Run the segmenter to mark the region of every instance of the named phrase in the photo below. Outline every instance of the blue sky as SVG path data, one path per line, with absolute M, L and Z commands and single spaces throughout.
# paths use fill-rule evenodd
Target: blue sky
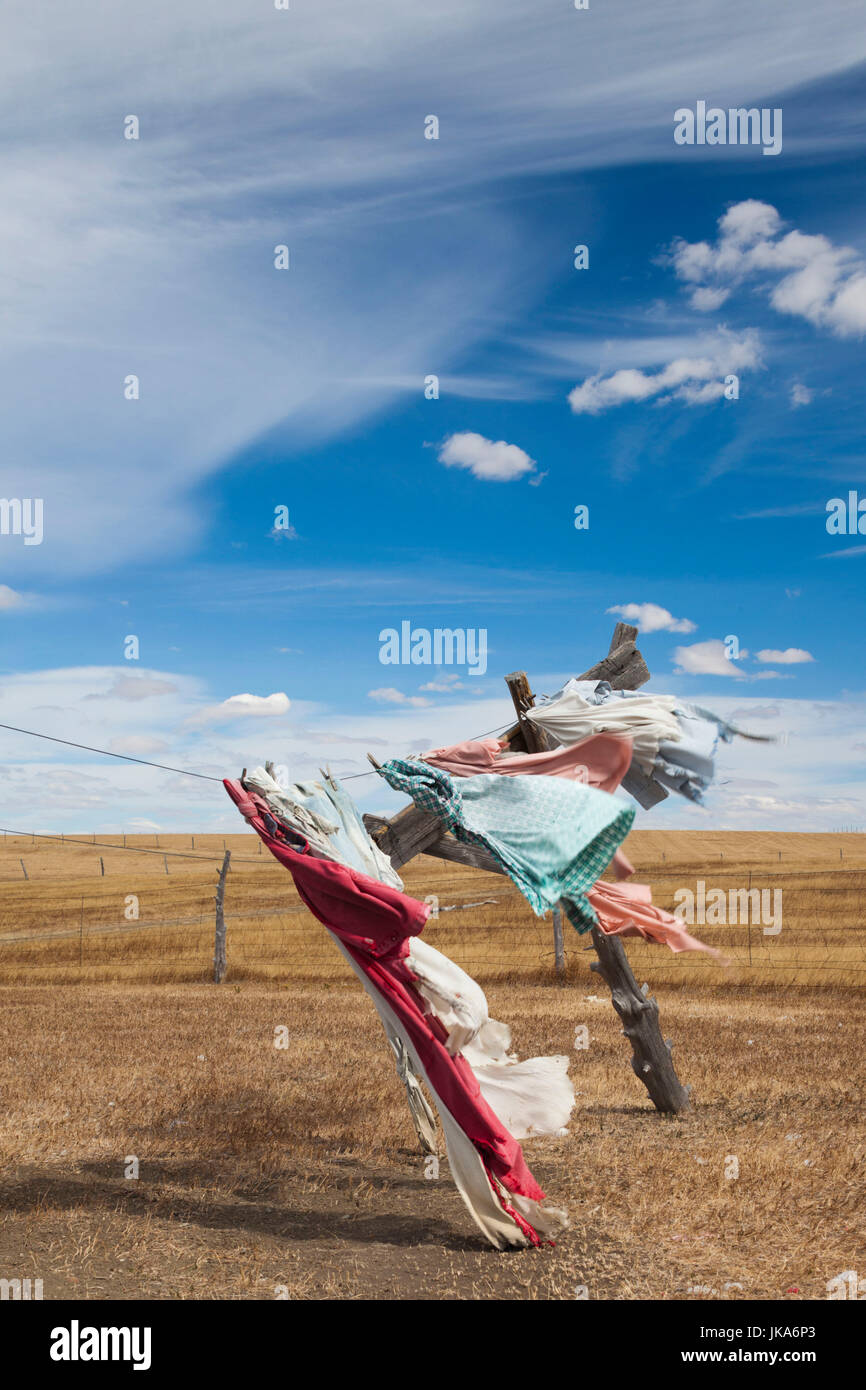
M 827 500 L 866 492 L 862 439 L 863 336 L 866 331 L 863 38 L 856 4 L 769 3 L 678 6 L 486 3 L 305 5 L 161 4 L 131 14 L 85 0 L 74 16 L 33 10 L 14 19 L 3 59 L 3 166 L 2 495 L 44 499 L 43 543 L 0 534 L 0 721 L 222 776 L 271 757 L 300 779 L 327 762 L 343 776 L 363 771 L 368 747 L 381 758 L 481 733 L 509 719 L 503 674 L 521 666 L 544 693 L 604 655 L 617 608 L 637 604 L 652 689 L 691 697 L 781 741 L 726 747 L 705 809 L 669 800 L 638 823 L 687 827 L 821 829 L 866 824 L 865 536 L 827 535 Z M 3 733 L 3 823 L 38 830 L 235 828 L 220 788 Z M 487 630 L 487 673 L 381 665 L 379 631 L 401 624 Z M 784 148 L 675 145 L 674 110 L 696 104 L 781 108 Z M 394 807 L 400 800 L 369 776 L 350 783 L 365 809 Z M 719 648 L 733 634 L 743 654 L 733 665 Z M 274 508 L 283 505 L 292 530 L 274 535 Z M 274 269 L 274 246 L 289 246 L 290 269 Z M 128 114 L 139 116 L 140 139 L 122 138 Z M 139 637 L 139 660 L 124 660 L 126 635 Z M 139 376 L 140 399 L 123 398 L 127 375 Z M 573 268 L 575 245 L 589 247 L 588 269 Z M 439 117 L 439 140 L 423 138 L 428 114 Z M 738 399 L 720 394 L 728 375 L 738 376 Z M 574 528 L 577 505 L 589 507 L 589 529 Z M 439 376 L 439 399 L 424 398 L 428 375 Z

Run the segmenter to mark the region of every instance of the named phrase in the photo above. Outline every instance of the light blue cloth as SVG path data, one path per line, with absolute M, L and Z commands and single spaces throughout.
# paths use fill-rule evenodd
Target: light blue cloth
M 697 803 L 702 803 L 704 793 L 715 778 L 715 758 L 719 741 L 731 742 L 735 735 L 753 738 L 710 711 L 687 702 L 678 702 L 673 712 L 681 729 L 682 739 L 660 741 L 650 776 L 653 782 L 664 789 L 684 796 Z M 613 689 L 608 681 L 583 681 L 571 680 L 553 699 L 567 690 L 576 690 L 590 705 L 601 706 L 613 700 L 626 700 L 645 697 L 652 692 Z M 628 787 L 632 794 L 645 805 L 637 787 Z
M 391 787 L 407 792 L 418 806 L 437 815 L 458 839 L 484 847 L 494 856 L 520 889 L 538 916 L 563 899 L 570 919 L 578 931 L 587 931 L 598 920 L 585 895 L 606 868 L 630 829 L 635 815 L 634 808 L 609 794 L 568 779 L 539 775 L 501 776 L 487 773 L 459 779 L 420 760 L 392 759 L 380 769 Z

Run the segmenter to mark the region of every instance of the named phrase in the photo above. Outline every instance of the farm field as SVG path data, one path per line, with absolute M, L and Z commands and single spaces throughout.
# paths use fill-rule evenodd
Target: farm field
M 783 930 L 768 937 L 760 924 L 694 925 L 695 935 L 724 951 L 731 964 L 626 941 L 635 975 L 657 997 L 680 1077 L 693 1087 L 694 1109 L 682 1118 L 659 1117 L 629 1066 L 630 1051 L 585 941 L 566 926 L 567 976 L 554 979 L 551 921 L 536 919 L 509 880 L 424 857 L 405 867 L 407 892 L 438 898 L 439 914 L 424 935 L 474 974 L 486 989 L 492 1015 L 509 1023 L 518 1054 L 568 1052 L 578 1097 L 567 1136 L 524 1141 L 528 1161 L 555 1205 L 568 1207 L 573 1225 L 554 1248 L 497 1255 L 476 1232 L 442 1161 L 439 1178 L 428 1178 L 376 1014 L 322 928 L 302 909 L 289 877 L 247 833 L 226 837 L 233 861 L 227 884 L 228 979 L 211 984 L 214 888 L 224 840 L 215 836 L 127 837 L 127 851 L 102 845 L 10 837 L 0 845 L 0 1277 L 42 1278 L 45 1298 L 425 1298 L 602 1299 L 825 1298 L 827 1281 L 844 1270 L 866 1268 L 863 986 L 866 982 L 866 836 L 637 831 L 625 847 L 658 903 L 672 908 L 678 888 L 783 890 Z M 589 1028 L 589 1048 L 574 1048 L 578 1026 Z M 280 1027 L 289 1033 L 285 1050 L 273 1046 Z

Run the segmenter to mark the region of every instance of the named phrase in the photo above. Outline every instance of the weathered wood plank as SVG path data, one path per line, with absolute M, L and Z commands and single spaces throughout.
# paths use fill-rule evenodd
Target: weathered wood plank
M 526 672 L 516 671 L 504 676 L 518 719 L 518 724 L 508 736 L 510 745 L 513 751 L 524 751 L 531 753 L 547 751 L 552 745 L 545 731 L 535 726 L 524 717 L 526 710 L 532 708 L 535 702 L 535 696 L 531 690 Z
M 650 680 L 650 673 L 633 640 L 624 642 L 581 676 L 579 680 L 604 680 L 609 682 L 614 689 L 635 690 Z
M 609 655 L 616 651 L 619 646 L 627 642 L 636 642 L 638 631 L 637 627 L 620 621 L 616 624 L 609 648 Z

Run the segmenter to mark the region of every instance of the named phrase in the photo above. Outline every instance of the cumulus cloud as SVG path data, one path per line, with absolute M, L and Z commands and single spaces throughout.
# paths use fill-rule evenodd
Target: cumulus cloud
M 866 264 L 854 249 L 837 245 L 823 234 L 807 234 L 794 229 L 783 233 L 783 221 L 774 206 L 752 199 L 731 206 L 718 220 L 718 235 L 715 241 L 691 243 L 676 238 L 670 249 L 676 276 L 690 287 L 691 306 L 704 311 L 716 308 L 738 285 L 756 279 L 768 291 L 769 302 L 778 312 L 801 317 L 839 337 L 862 336 L 866 330 Z M 809 402 L 795 399 L 794 405 Z
M 712 639 L 687 646 L 678 646 L 674 652 L 675 671 L 679 674 L 728 676 L 743 679 L 745 674 L 729 658 L 723 641 L 719 639 Z M 747 656 L 748 652 L 742 651 L 741 656 Z
M 650 633 L 656 631 L 667 631 L 679 633 L 690 633 L 696 630 L 696 624 L 685 618 L 676 618 L 666 609 L 654 603 L 629 603 L 622 605 L 615 605 L 607 609 L 607 613 L 618 614 L 628 622 L 637 625 L 641 633 Z
M 247 718 L 270 718 L 281 717 L 287 714 L 292 703 L 284 692 L 276 692 L 264 697 L 246 693 L 235 695 L 218 704 L 209 705 L 194 714 L 189 722 L 194 725 L 218 723 Z
M 790 398 L 792 407 L 804 406 L 810 404 L 814 396 L 814 392 L 803 384 L 799 382 L 794 382 L 791 388 Z
M 748 329 L 738 335 L 721 327 L 705 346 L 703 355 L 678 356 L 657 371 L 649 372 L 636 368 L 623 368 L 606 376 L 600 373 L 587 378 L 570 392 L 568 399 L 573 413 L 598 414 L 612 407 L 654 399 L 664 404 L 676 400 L 691 406 L 718 401 L 724 393 L 726 376 L 761 367 L 760 337 L 755 329 Z
M 521 447 L 501 441 L 494 442 L 475 432 L 460 432 L 452 435 L 443 443 L 438 455 L 439 461 L 449 467 L 466 468 L 478 479 L 494 481 L 511 481 L 535 470 L 535 462 Z
M 368 692 L 368 697 L 378 702 L 414 707 L 425 707 L 431 705 L 431 701 L 421 696 L 409 696 L 393 687 L 375 689 Z
M 806 650 L 791 647 L 783 650 L 775 649 L 763 649 L 756 652 L 756 659 L 761 663 L 794 664 L 811 662 L 816 659 Z

